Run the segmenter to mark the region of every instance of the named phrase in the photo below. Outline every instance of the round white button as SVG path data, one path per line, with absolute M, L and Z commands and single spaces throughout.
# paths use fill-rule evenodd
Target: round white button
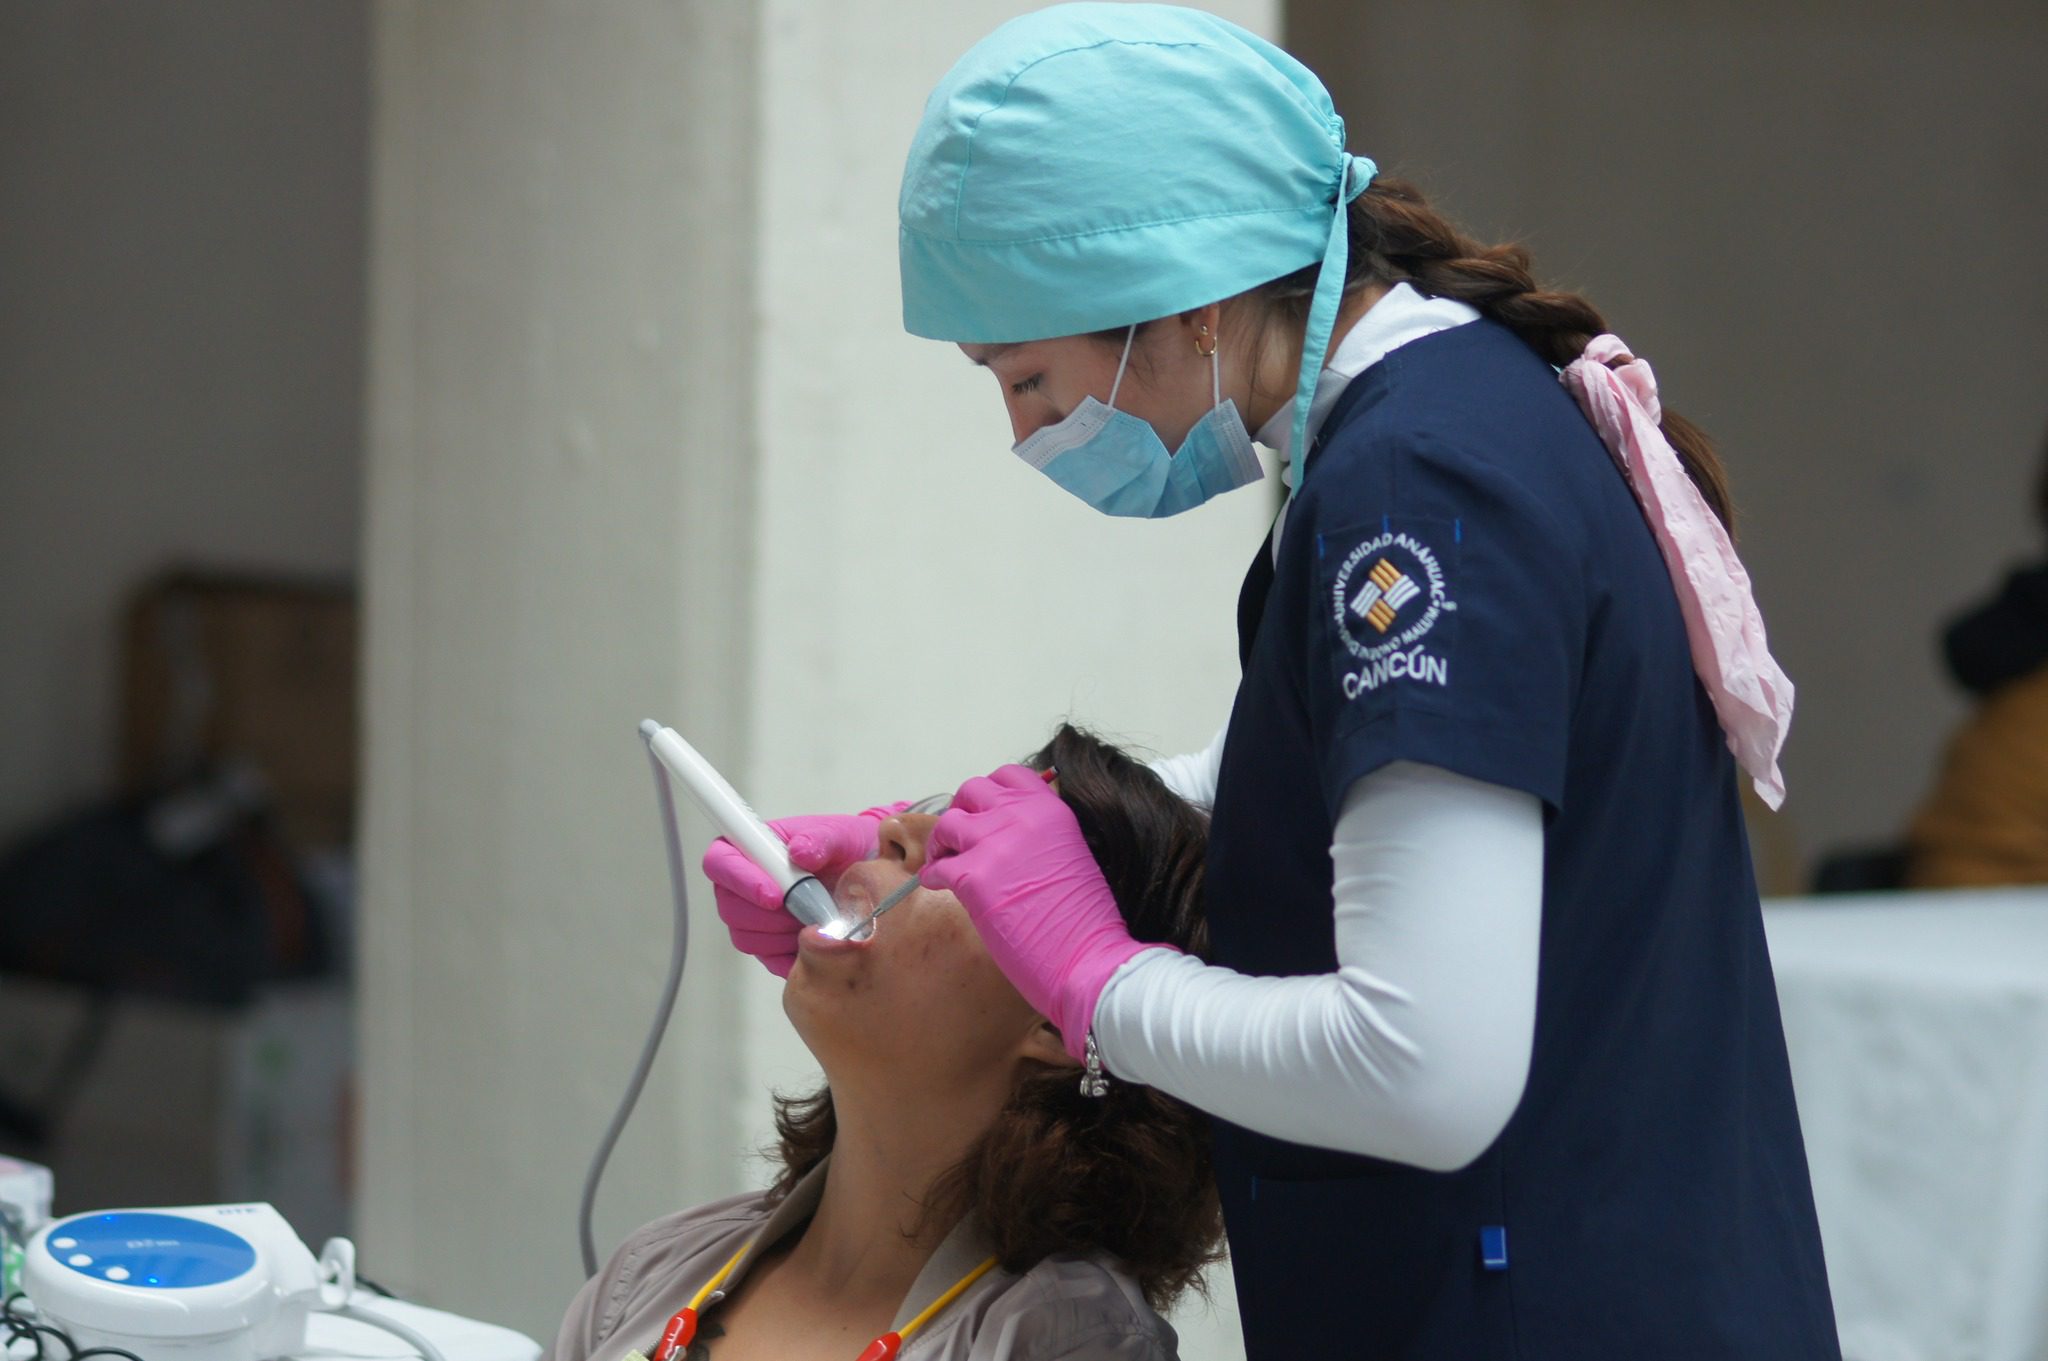
M 70 1265 L 77 1267 L 85 1267 L 92 1264 L 93 1259 L 90 1255 L 83 1253 L 75 1253 L 67 1259 Z
M 131 1274 L 127 1268 L 118 1266 L 107 1268 L 105 1275 L 110 1280 L 118 1282 L 128 1280 Z
M 50 1245 L 56 1249 L 70 1249 L 78 1247 L 78 1240 L 69 1236 L 53 1238 Z

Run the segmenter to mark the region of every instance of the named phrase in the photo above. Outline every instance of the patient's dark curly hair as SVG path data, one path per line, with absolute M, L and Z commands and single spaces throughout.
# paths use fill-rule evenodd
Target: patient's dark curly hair
M 934 1186 L 926 1211 L 932 1221 L 978 1214 L 1004 1269 L 1020 1273 L 1055 1252 L 1106 1253 L 1122 1261 L 1155 1309 L 1164 1310 L 1222 1256 L 1223 1225 L 1213 1177 L 1207 1117 L 1149 1087 L 1112 1080 L 1106 1098 L 1080 1096 L 1076 1070 L 1045 1067 L 1022 1078 L 1007 1107 L 961 1161 Z M 1207 829 L 1203 815 L 1173 793 L 1146 767 L 1095 736 L 1063 724 L 1047 745 L 1026 761 L 1035 768 L 1057 767 L 1059 796 L 1070 806 L 1135 939 L 1172 944 L 1206 958 L 1208 933 L 1199 909 Z M 807 1096 L 776 1098 L 779 1176 L 770 1194 L 779 1200 L 832 1149 L 836 1127 L 829 1087 Z

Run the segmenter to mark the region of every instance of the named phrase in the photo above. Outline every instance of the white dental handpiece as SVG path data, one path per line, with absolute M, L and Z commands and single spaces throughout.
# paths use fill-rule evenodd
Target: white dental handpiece
M 835 934 L 847 928 L 841 912 L 820 880 L 792 865 L 785 845 L 710 763 L 673 730 L 650 719 L 642 722 L 641 730 L 653 752 L 699 804 L 717 828 L 784 891 L 784 904 L 799 921 Z

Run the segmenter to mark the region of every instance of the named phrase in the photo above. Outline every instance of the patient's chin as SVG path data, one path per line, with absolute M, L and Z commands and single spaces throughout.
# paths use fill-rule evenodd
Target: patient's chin
M 786 980 L 783 994 L 784 1010 L 809 1044 L 812 1038 L 806 1031 L 806 1019 L 831 1017 L 846 1003 L 872 991 L 876 981 L 872 955 L 874 938 L 863 941 L 844 941 L 823 935 L 816 927 L 807 926 L 799 933 L 797 960 Z
M 805 927 L 799 938 L 797 959 L 785 981 L 781 997 L 783 1011 L 804 1044 L 821 1064 L 844 1061 L 870 1045 L 880 982 L 870 950 L 871 943 L 843 942 L 819 935 L 815 927 Z

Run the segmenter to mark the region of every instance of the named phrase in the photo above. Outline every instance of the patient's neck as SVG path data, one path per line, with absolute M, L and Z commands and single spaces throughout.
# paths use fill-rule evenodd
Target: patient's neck
M 920 1226 L 925 1200 L 935 1180 L 954 1167 L 1000 1112 L 1008 1091 L 995 1083 L 983 1089 L 921 1094 L 918 1099 L 865 1100 L 862 1093 L 834 1086 L 836 1134 L 825 1186 L 817 1211 L 784 1265 L 804 1278 L 808 1287 L 844 1301 L 894 1305 L 902 1300 L 928 1259 L 957 1220 L 943 1216 Z

